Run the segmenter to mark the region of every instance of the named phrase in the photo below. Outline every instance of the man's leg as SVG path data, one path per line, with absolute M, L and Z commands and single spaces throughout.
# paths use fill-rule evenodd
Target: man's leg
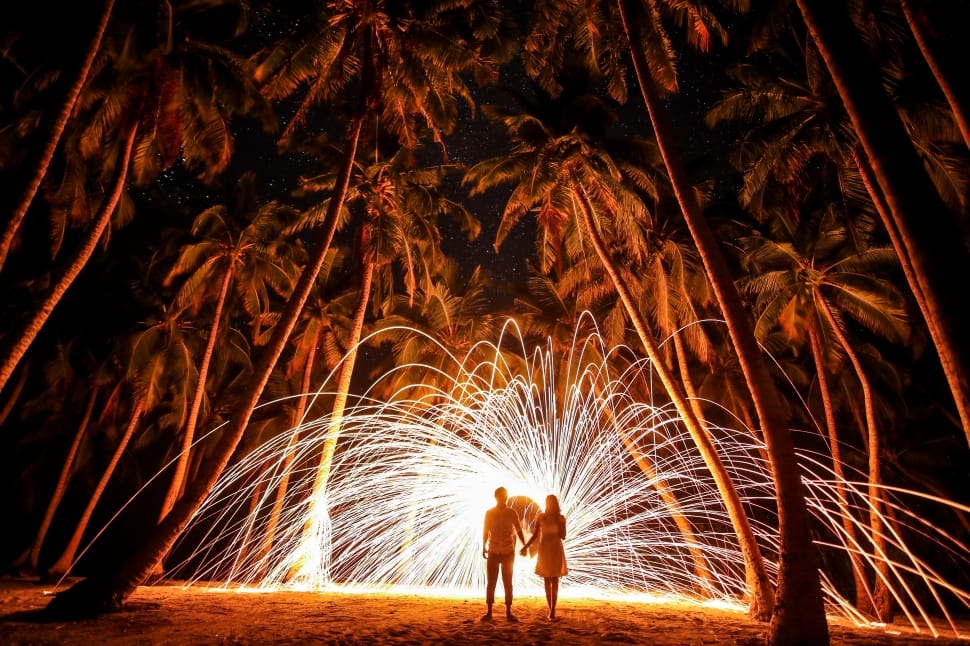
M 501 562 L 502 564 L 501 571 L 505 596 L 506 614 L 507 621 L 518 621 L 512 613 L 511 609 L 513 598 L 513 568 L 515 555 L 513 554 L 502 557 Z
M 487 558 L 486 563 L 486 573 L 487 577 L 486 588 L 486 598 L 487 612 L 480 620 L 485 621 L 492 619 L 492 607 L 494 603 L 495 591 L 499 573 L 500 559 L 490 554 Z

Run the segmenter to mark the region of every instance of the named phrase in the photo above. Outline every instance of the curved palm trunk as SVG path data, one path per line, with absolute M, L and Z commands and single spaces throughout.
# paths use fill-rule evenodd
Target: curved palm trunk
M 966 274 L 966 252 L 962 227 L 957 217 L 945 207 L 928 176 L 891 101 L 880 84 L 881 75 L 869 56 L 842 3 L 825 0 L 796 0 L 805 24 L 827 67 L 865 152 L 888 209 L 879 215 L 890 217 L 883 225 L 898 236 L 898 255 L 907 257 L 913 268 L 911 290 L 922 297 L 920 304 L 955 402 L 966 437 L 970 441 L 970 345 L 959 342 L 970 325 L 970 292 L 952 276 Z
M 319 538 L 322 524 L 330 515 L 327 507 L 326 492 L 334 455 L 341 428 L 342 418 L 348 398 L 351 382 L 358 352 L 357 345 L 361 339 L 376 263 L 367 259 L 363 264 L 358 305 L 355 311 L 348 343 L 350 348 L 339 371 L 336 393 L 326 438 L 310 495 L 311 501 L 300 544 L 297 548 L 298 560 L 291 569 L 287 579 L 300 578 L 315 580 L 319 572 L 318 565 L 313 559 L 320 548 Z M 323 575 L 329 579 L 329 571 Z
M 859 379 L 863 394 L 868 464 L 868 492 L 870 516 L 870 539 L 873 544 L 877 565 L 877 574 L 874 585 L 873 606 L 880 621 L 889 622 L 892 618 L 892 597 L 887 585 L 890 576 L 889 559 L 883 526 L 883 517 L 880 441 L 873 394 L 870 382 L 863 369 L 861 362 L 820 294 L 816 293 L 815 297 L 840 343 L 843 347 Z
M 262 560 L 272 549 L 288 489 L 300 436 L 299 427 L 307 408 L 307 402 L 311 396 L 309 392 L 317 350 L 322 334 L 322 328 L 318 327 L 312 344 L 305 360 L 301 384 L 300 396 L 293 417 L 293 426 L 295 430 L 288 443 L 281 467 L 282 475 L 277 489 L 257 556 L 257 561 Z
M 853 159 L 865 186 L 873 201 L 874 206 L 883 222 L 897 255 L 900 265 L 917 305 L 924 316 L 924 321 L 932 339 L 942 338 L 944 333 L 937 323 L 936 319 L 928 315 L 929 307 L 906 248 L 901 239 L 900 234 L 888 212 L 888 207 L 874 176 L 871 166 L 865 158 L 858 150 L 853 150 Z M 944 375 L 953 394 L 960 422 L 964 429 L 970 429 L 970 402 L 955 395 L 961 389 L 959 375 L 947 370 L 944 365 Z
M 692 438 L 714 479 L 733 525 L 744 560 L 748 587 L 752 596 L 751 609 L 752 615 L 764 621 L 770 616 L 773 603 L 773 590 L 756 540 L 736 489 L 707 431 L 697 419 L 681 388 L 664 363 L 660 351 L 652 337 L 634 299 L 609 255 L 586 197 L 574 183 L 574 194 L 579 206 L 583 225 L 600 260 L 614 284 L 616 290 L 652 363 L 653 369 L 660 379 L 682 418 Z
M 685 389 L 685 393 L 697 419 L 700 420 L 704 419 L 704 415 L 700 401 L 692 380 L 690 374 L 686 351 L 679 334 L 674 334 L 673 339 L 674 350 L 681 379 Z
M 770 642 L 778 644 L 827 644 L 829 639 L 820 583 L 800 474 L 800 469 L 784 411 L 731 276 L 717 242 L 702 214 L 683 167 L 676 155 L 666 123 L 658 90 L 648 68 L 645 52 L 637 37 L 639 27 L 630 23 L 637 13 L 627 11 L 626 0 L 618 0 L 618 6 L 629 43 L 635 72 L 661 154 L 677 200 L 700 256 L 725 320 L 758 415 L 771 461 L 778 507 L 780 543 L 778 587 L 775 607 L 752 608 L 757 613 L 771 612 Z
M 970 122 L 967 115 L 967 109 L 958 98 L 958 93 L 954 88 L 949 77 L 944 71 L 937 56 L 930 44 L 920 19 L 915 13 L 910 0 L 899 0 L 906 21 L 921 53 L 944 95 L 967 147 L 970 148 Z
M 834 411 L 825 363 L 816 325 L 813 318 L 809 322 L 808 328 L 811 352 L 816 369 L 828 437 L 834 472 L 836 476 L 836 493 L 841 513 L 843 528 L 850 543 L 848 551 L 855 587 L 855 598 L 856 608 L 863 612 L 871 612 L 872 608 L 870 591 L 866 580 L 864 564 L 858 551 L 859 542 L 846 491 L 844 470 Z
M 95 508 L 128 445 L 141 418 L 145 403 L 145 397 L 140 397 L 132 412 L 124 433 L 116 449 L 91 495 L 70 539 L 61 555 L 47 570 L 51 576 L 67 575 L 73 566 L 76 554 Z
M 184 489 L 198 419 L 205 392 L 207 377 L 218 335 L 222 314 L 233 275 L 231 267 L 224 276 L 215 308 L 204 353 L 199 368 L 198 378 L 183 435 L 181 450 L 172 479 L 161 509 L 158 522 L 162 521 L 172 508 L 179 495 Z
M 115 0 L 106 0 L 95 34 L 88 48 L 77 76 L 67 93 L 64 102 L 51 125 L 50 130 L 38 157 L 37 163 L 24 187 L 23 193 L 18 200 L 4 229 L 0 234 L 0 268 L 2 268 L 17 233 L 48 169 L 49 165 L 82 89 L 88 78 L 112 12 Z
M 260 354 L 247 389 L 222 432 L 211 459 L 192 481 L 184 494 L 156 530 L 127 557 L 120 560 L 115 568 L 108 568 L 79 582 L 53 599 L 45 609 L 51 615 L 84 616 L 117 609 L 151 573 L 159 559 L 170 550 L 176 539 L 202 504 L 230 460 L 241 440 L 264 389 L 316 281 L 337 228 L 352 169 L 364 117 L 358 116 L 351 121 L 345 142 L 344 157 L 323 224 L 309 244 L 308 261 L 274 328 L 271 338 Z
M 56 485 L 46 508 L 44 516 L 31 547 L 13 565 L 17 567 L 25 566 L 32 572 L 38 572 L 40 552 L 53 519 L 67 488 L 75 458 L 93 413 L 98 391 L 95 389 L 90 396 L 80 423 L 65 457 Z
M 0 391 L 4 387 L 18 364 L 63 296 L 84 267 L 96 248 L 99 240 L 111 221 L 111 217 L 119 202 L 123 192 L 137 132 L 137 122 L 129 126 L 121 158 L 113 184 L 112 191 L 103 205 L 94 225 L 76 255 L 44 298 L 23 329 L 13 336 L 14 344 L 4 355 L 0 364 Z
M 25 386 L 29 372 L 29 363 L 23 366 L 18 379 L 5 404 L 0 412 L 0 426 L 2 426 L 14 408 Z

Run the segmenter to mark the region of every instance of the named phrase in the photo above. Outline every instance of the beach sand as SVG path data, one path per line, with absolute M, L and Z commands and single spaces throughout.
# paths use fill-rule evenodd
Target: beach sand
M 712 644 L 754 645 L 763 643 L 767 627 L 751 620 L 742 612 L 683 603 L 565 598 L 560 600 L 556 622 L 545 620 L 545 600 L 531 595 L 516 600 L 517 623 L 506 622 L 501 604 L 492 623 L 479 622 L 485 608 L 482 597 L 443 597 L 404 593 L 297 592 L 244 592 L 170 584 L 139 587 L 122 611 L 82 621 L 39 621 L 38 613 L 50 600 L 50 587 L 25 579 L 0 579 L 0 645 L 54 644 L 135 645 L 225 644 L 248 645 L 309 643 L 341 645 L 376 644 L 402 645 L 429 644 L 476 644 L 502 646 L 513 644 L 646 644 L 677 646 Z M 970 640 L 956 639 L 951 631 L 937 638 L 928 633 L 917 634 L 902 625 L 885 628 L 858 628 L 834 619 L 829 624 L 832 645 L 901 644 L 970 645 Z M 970 631 L 965 623 L 960 631 Z

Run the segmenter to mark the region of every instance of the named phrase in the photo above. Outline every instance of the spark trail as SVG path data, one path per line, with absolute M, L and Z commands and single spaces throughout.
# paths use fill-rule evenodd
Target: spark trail
M 373 396 L 401 370 L 412 374 L 418 366 L 401 366 L 382 376 L 345 412 L 325 499 L 311 500 L 311 489 L 330 418 L 309 419 L 255 450 L 226 472 L 184 535 L 177 551 L 187 558 L 168 569 L 171 578 L 265 589 L 404 586 L 444 592 L 484 590 L 481 530 L 484 511 L 493 504 L 492 491 L 501 484 L 522 503 L 542 501 L 547 493 L 557 493 L 570 528 L 565 543 L 570 570 L 561 593 L 594 596 L 640 593 L 740 604 L 745 596 L 744 565 L 733 530 L 716 487 L 672 406 L 634 399 L 632 385 L 651 385 L 650 362 L 635 362 L 618 375 L 607 358 L 622 350 L 605 348 L 597 335 L 575 340 L 567 357 L 556 357 L 550 346 L 528 349 L 512 323 L 494 345 L 480 344 L 462 358 L 454 357 L 453 375 L 425 368 L 429 383 L 408 385 L 383 400 Z M 801 455 L 809 506 L 819 528 L 817 543 L 827 552 L 859 552 L 870 565 L 890 558 L 891 588 L 902 613 L 917 630 L 957 630 L 947 610 L 954 603 L 970 608 L 970 595 L 936 572 L 907 545 L 905 536 L 925 539 L 966 573 L 967 547 L 911 511 L 913 501 L 968 510 L 952 502 L 905 490 L 886 490 L 892 518 L 886 526 L 892 555 L 875 555 L 869 543 L 850 545 L 841 518 L 848 512 L 864 535 L 868 509 L 864 474 L 844 484 L 850 493 L 851 513 L 840 507 L 829 457 L 804 451 Z M 739 429 L 707 425 L 741 495 L 771 575 L 775 576 L 778 540 L 772 481 L 763 446 L 740 422 Z M 829 612 L 866 623 L 824 569 L 820 572 Z M 541 595 L 541 579 L 532 573 L 533 559 L 517 559 L 515 589 Z M 280 519 L 267 537 L 267 526 L 277 493 L 287 481 Z M 688 518 L 692 536 L 674 521 L 675 512 Z M 510 342 L 519 347 L 518 361 L 508 360 Z

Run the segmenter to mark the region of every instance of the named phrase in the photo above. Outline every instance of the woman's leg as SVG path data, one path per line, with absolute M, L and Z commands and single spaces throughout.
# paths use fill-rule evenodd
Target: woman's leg
M 552 585 L 555 580 L 554 578 L 546 577 L 544 579 L 544 587 L 547 605 L 549 609 L 549 616 L 550 618 L 554 616 L 553 610 Z
M 549 598 L 550 616 L 551 620 L 555 618 L 555 613 L 558 597 L 559 579 L 557 578 L 546 579 L 550 582 L 548 596 Z

